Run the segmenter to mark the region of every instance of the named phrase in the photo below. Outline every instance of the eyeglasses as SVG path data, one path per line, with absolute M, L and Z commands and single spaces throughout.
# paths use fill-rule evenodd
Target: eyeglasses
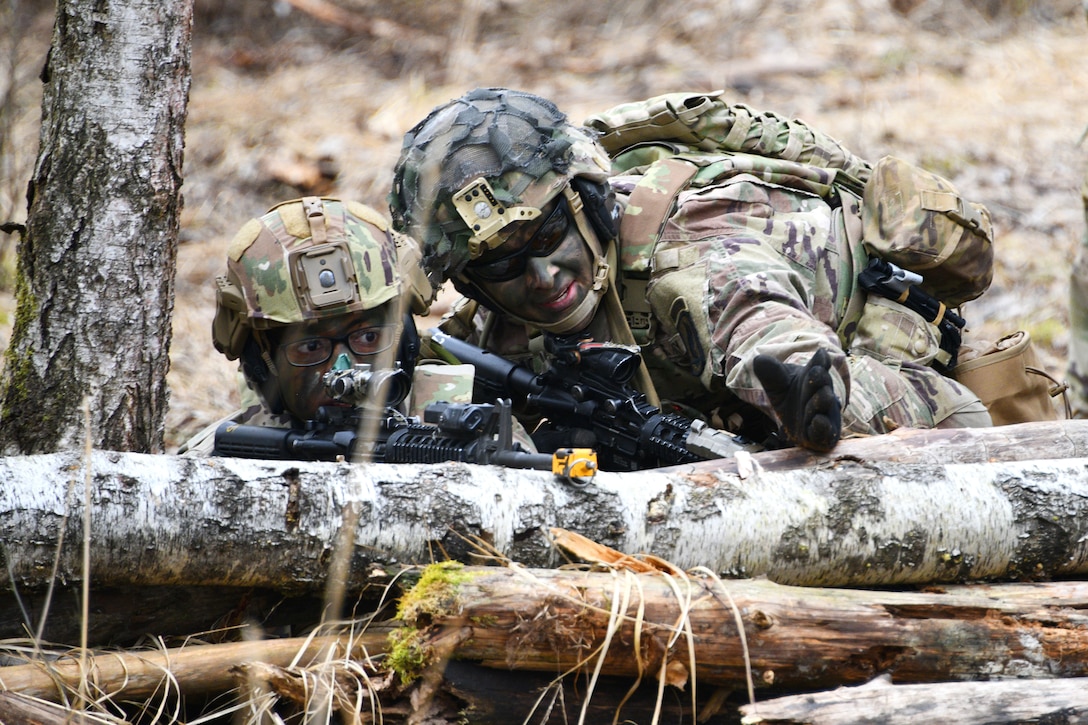
M 554 253 L 566 238 L 572 220 L 565 196 L 561 195 L 557 198 L 556 204 L 528 241 L 512 252 L 491 260 L 482 258 L 469 263 L 466 267 L 466 273 L 480 281 L 489 282 L 501 282 L 514 279 L 524 274 L 529 257 L 545 257 Z M 505 248 L 505 243 L 499 250 Z
M 294 366 L 301 367 L 313 366 L 326 362 L 331 356 L 336 345 L 346 342 L 349 348 L 356 356 L 367 356 L 377 354 L 389 348 L 395 340 L 397 328 L 393 325 L 385 325 L 361 328 L 341 337 L 311 337 L 280 345 L 289 363 Z

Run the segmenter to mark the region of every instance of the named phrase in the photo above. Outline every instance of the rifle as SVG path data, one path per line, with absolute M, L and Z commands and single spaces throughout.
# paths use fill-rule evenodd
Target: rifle
M 403 415 L 395 408 L 407 395 L 410 383 L 403 369 L 373 371 L 366 363 L 346 370 L 334 370 L 325 374 L 322 381 L 331 397 L 352 407 L 320 407 L 314 420 L 306 422 L 304 429 L 276 428 L 225 422 L 216 429 L 214 455 L 246 458 L 325 461 L 364 460 L 387 463 L 436 463 L 452 461 L 548 470 L 579 483 L 593 476 L 597 467 L 593 452 L 580 449 L 564 449 L 551 454 L 530 453 L 512 440 L 511 402 L 501 400 L 494 404 L 433 403 L 424 409 L 423 420 Z M 385 400 L 382 406 L 374 406 L 373 400 Z
M 762 448 L 729 433 L 677 414 L 664 413 L 629 383 L 641 362 L 641 352 L 637 347 L 594 341 L 581 337 L 545 335 L 545 347 L 550 356 L 551 368 L 540 374 L 433 328 L 430 332 L 432 341 L 460 362 L 475 365 L 476 397 L 512 399 L 527 412 L 544 414 L 560 429 L 589 429 L 594 433 L 599 460 L 603 470 L 628 471 L 732 456 L 739 451 L 757 452 Z

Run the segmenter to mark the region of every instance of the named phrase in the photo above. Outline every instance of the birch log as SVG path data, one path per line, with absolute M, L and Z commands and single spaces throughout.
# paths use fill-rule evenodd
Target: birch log
M 1037 422 L 988 428 L 927 429 L 901 429 L 885 435 L 862 437 L 844 440 L 829 453 L 823 454 L 799 448 L 792 448 L 755 454 L 753 458 L 765 470 L 785 470 L 824 465 L 843 459 L 898 462 L 918 464 L 971 463 L 1024 460 L 1045 460 L 1088 457 L 1088 421 Z M 680 469 L 691 471 L 737 470 L 736 461 L 703 461 Z
M 1083 725 L 1088 722 L 1088 678 L 1041 681 L 946 683 L 923 685 L 892 686 L 882 679 L 860 687 L 840 688 L 827 692 L 789 696 L 742 707 L 744 725 L 855 725 L 859 723 L 880 723 L 884 725 L 915 725 L 919 723 L 956 723 L 960 725 L 1007 725 L 1027 723 L 1060 723 L 1064 725 Z
M 776 582 L 819 586 L 872 585 L 1083 575 L 1088 572 L 1088 463 L 1087 459 L 939 464 L 911 464 L 837 459 L 817 467 L 777 472 L 754 469 L 742 474 L 718 470 L 600 473 L 589 486 L 574 486 L 544 472 L 462 464 L 414 465 L 310 463 L 187 458 L 95 451 L 90 460 L 90 476 L 76 453 L 0 458 L 0 539 L 4 544 L 0 576 L 24 587 L 48 582 L 58 544 L 63 539 L 57 575 L 63 581 L 80 581 L 84 485 L 91 486 L 91 575 L 96 585 L 220 585 L 302 589 L 323 587 L 344 519 L 358 515 L 344 584 L 357 588 L 367 583 L 370 567 L 429 562 L 448 557 L 472 563 L 479 542 L 526 566 L 549 567 L 564 561 L 547 537 L 551 526 L 569 529 L 625 553 L 652 553 L 682 568 L 701 566 L 731 576 L 767 576 Z

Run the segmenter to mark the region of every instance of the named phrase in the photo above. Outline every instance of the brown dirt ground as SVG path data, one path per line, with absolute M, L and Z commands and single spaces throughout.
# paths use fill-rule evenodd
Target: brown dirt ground
M 359 199 L 382 209 L 403 133 L 437 104 L 479 85 L 519 87 L 553 98 L 575 119 L 620 102 L 677 90 L 727 90 L 739 102 L 804 119 L 871 159 L 891 152 L 951 177 L 968 197 L 987 203 L 994 215 L 998 238 L 998 265 L 992 290 L 964 310 L 974 335 L 993 338 L 1020 328 L 1031 331 L 1051 372 L 1062 373 L 1068 344 L 1067 289 L 1071 260 L 1085 227 L 1078 193 L 1086 164 L 1081 138 L 1088 123 L 1088 59 L 1084 13 L 1077 0 L 958 0 L 688 0 L 684 3 L 661 0 L 461 0 L 457 2 L 338 0 L 352 29 L 316 20 L 291 7 L 298 1 L 198 0 L 185 165 L 185 200 L 178 263 L 167 444 L 172 447 L 237 404 L 233 368 L 210 345 L 214 277 L 223 267 L 223 247 L 237 228 L 275 202 L 315 192 Z M 24 188 L 35 151 L 38 88 L 28 81 L 19 93 L 18 153 L 2 165 L 4 190 Z M 22 44 L 21 64 L 36 75 L 49 40 L 52 7 L 41 9 Z M 5 345 L 14 303 L 0 273 L 0 349 Z M 0 258 L 10 270 L 13 245 L 0 238 Z

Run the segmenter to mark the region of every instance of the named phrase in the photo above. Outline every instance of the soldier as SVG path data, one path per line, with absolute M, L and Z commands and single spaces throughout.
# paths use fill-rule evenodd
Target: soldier
M 314 419 L 319 407 L 344 405 L 329 397 L 321 378 L 330 370 L 368 362 L 378 369 L 400 364 L 411 373 L 419 343 L 408 306 L 422 313 L 431 292 L 418 267 L 419 253 L 414 241 L 389 229 L 387 221 L 375 210 L 357 202 L 311 197 L 279 204 L 258 219 L 252 219 L 241 228 L 227 249 L 227 274 L 218 278 L 213 337 L 215 348 L 231 360 L 238 360 L 247 386 L 242 408 L 227 418 L 233 422 L 281 428 L 301 428 Z M 179 452 L 194 455 L 210 455 L 214 445 L 213 435 L 220 420 L 183 445 Z
M 772 162 L 741 154 L 705 155 L 697 164 L 705 181 L 679 191 L 662 225 L 635 239 L 624 222 L 646 213 L 644 205 L 630 203 L 640 176 L 612 173 L 611 161 L 591 130 L 573 125 L 549 100 L 509 89 L 477 89 L 436 109 L 406 135 L 390 198 L 394 226 L 421 241 L 424 266 L 435 288 L 446 280 L 485 309 L 462 334 L 509 358 L 528 354 L 539 331 L 642 344 L 651 379 L 642 386 L 728 429 L 761 441 L 768 432 L 819 452 L 832 449 L 843 433 L 883 433 L 898 427 L 957 427 L 990 425 L 987 409 L 972 392 L 930 367 L 940 359 L 939 329 L 913 310 L 881 298 L 870 300 L 855 282 L 868 257 L 854 233 L 860 204 L 842 200 L 826 169 Z

